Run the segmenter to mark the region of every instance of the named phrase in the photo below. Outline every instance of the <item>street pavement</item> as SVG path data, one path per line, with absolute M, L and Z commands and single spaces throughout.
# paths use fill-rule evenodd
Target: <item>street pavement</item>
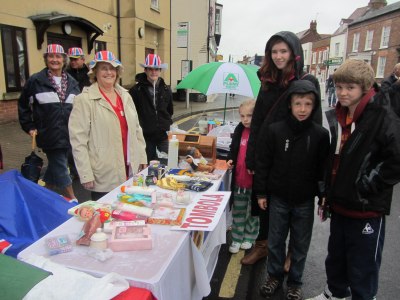
M 244 266 L 240 265 L 240 259 L 244 254 L 243 249 L 237 254 L 231 255 L 228 250 L 230 239 L 230 234 L 228 231 L 227 236 L 228 243 L 221 247 L 218 263 L 211 281 L 212 289 L 211 294 L 203 300 L 222 300 L 226 299 L 241 300 L 259 300 L 263 299 L 259 294 L 259 288 L 266 276 L 265 259 L 252 266 Z M 382 300 L 388 300 L 399 299 L 400 289 L 397 276 L 400 272 L 400 261 L 398 257 L 400 246 L 399 234 L 400 230 L 400 188 L 398 184 L 394 191 L 391 215 L 386 220 L 386 237 L 380 276 L 380 286 L 377 299 Z M 314 224 L 313 235 L 304 273 L 303 280 L 304 284 L 303 291 L 306 298 L 320 293 L 324 289 L 326 278 L 324 268 L 324 262 L 326 255 L 327 242 L 329 234 L 329 221 L 321 223 L 316 216 Z M 31 151 L 31 138 L 23 132 L 17 122 L 0 125 L 0 142 L 3 152 L 4 170 L 0 170 L 0 174 L 12 169 L 19 169 L 24 159 Z M 209 98 L 209 102 L 190 102 L 188 110 L 185 102 L 174 101 L 174 119 L 181 129 L 186 130 L 198 126 L 197 122 L 204 114 L 211 118 L 222 118 L 222 111 L 225 105 L 225 95 L 219 95 L 214 99 Z M 233 98 L 227 98 L 226 120 L 235 121 L 239 120 L 237 111 L 230 108 L 237 108 L 245 97 L 237 96 Z M 90 199 L 90 194 L 82 188 L 78 180 L 74 180 L 74 188 L 80 202 Z M 284 299 L 284 294 L 282 290 L 271 300 Z M 328 109 L 326 101 L 322 101 L 323 111 Z M 44 157 L 43 153 L 39 152 L 40 156 Z M 326 128 L 326 119 L 323 124 Z M 359 253 L 362 255 L 362 248 Z

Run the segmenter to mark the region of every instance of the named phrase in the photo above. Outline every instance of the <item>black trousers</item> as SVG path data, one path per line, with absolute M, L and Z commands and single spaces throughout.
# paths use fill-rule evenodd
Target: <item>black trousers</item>
M 334 297 L 342 298 L 352 296 L 352 300 L 367 300 L 374 299 L 377 293 L 378 287 L 378 276 L 381 263 L 385 232 L 385 216 L 379 217 L 363 219 L 355 219 L 332 213 L 330 228 L 330 234 L 328 244 L 328 254 L 325 263 L 328 288 Z

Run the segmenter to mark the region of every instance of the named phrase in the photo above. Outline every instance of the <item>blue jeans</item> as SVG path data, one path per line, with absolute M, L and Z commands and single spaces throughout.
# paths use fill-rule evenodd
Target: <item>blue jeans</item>
M 268 204 L 270 212 L 269 221 L 269 226 L 268 247 L 269 253 L 267 266 L 268 274 L 282 283 L 284 278 L 284 264 L 286 256 L 286 240 L 290 229 L 291 248 L 292 252 L 291 261 L 291 265 L 287 281 L 288 286 L 293 286 L 300 287 L 302 284 L 302 279 L 305 263 L 311 240 L 314 217 L 314 199 L 310 199 L 304 203 L 298 204 L 290 204 L 277 196 L 271 195 L 268 200 Z
M 336 92 L 335 87 L 333 87 L 328 89 L 328 105 L 331 106 L 335 106 L 336 104 Z
M 48 164 L 46 171 L 43 177 L 44 182 L 49 185 L 53 185 L 59 188 L 64 188 L 71 185 L 72 181 L 69 175 L 68 166 L 68 149 L 56 149 L 52 150 L 43 150 L 47 156 Z

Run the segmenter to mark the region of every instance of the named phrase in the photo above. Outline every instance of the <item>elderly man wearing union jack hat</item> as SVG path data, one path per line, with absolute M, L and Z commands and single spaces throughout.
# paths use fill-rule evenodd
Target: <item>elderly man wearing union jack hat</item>
M 32 136 L 37 136 L 37 144 L 46 154 L 48 161 L 48 166 L 43 178 L 47 188 L 52 189 L 56 187 L 63 191 L 63 195 L 71 199 L 75 198 L 72 186 L 72 182 L 68 170 L 67 163 L 68 151 L 70 147 L 68 128 L 68 122 L 75 96 L 80 93 L 78 82 L 70 75 L 65 70 L 67 60 L 67 56 L 62 46 L 57 44 L 48 44 L 46 51 L 43 55 L 46 66 L 43 70 L 32 75 L 28 80 L 25 85 L 18 102 L 19 121 L 23 130 Z
M 68 49 L 69 65 L 67 68 L 67 72 L 78 81 L 81 92 L 85 86 L 90 86 L 90 82 L 88 74 L 89 70 L 89 69 L 85 63 L 85 57 L 82 48 L 77 47 L 73 47 Z
M 156 54 L 148 54 L 144 64 L 139 64 L 144 68 L 144 72 L 136 75 L 136 83 L 129 91 L 132 97 L 136 107 L 146 143 L 146 151 L 148 161 L 154 160 L 158 160 L 157 149 L 161 152 L 168 153 L 168 140 L 167 131 L 169 131 L 172 123 L 173 108 L 172 97 L 172 93 L 170 88 L 160 76 L 162 70 L 167 68 L 167 64 L 162 63 L 160 57 Z

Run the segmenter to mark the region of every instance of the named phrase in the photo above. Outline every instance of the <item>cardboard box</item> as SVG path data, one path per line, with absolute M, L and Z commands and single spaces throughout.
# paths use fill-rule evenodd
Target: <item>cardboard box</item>
M 171 139 L 173 135 L 177 135 L 176 136 L 179 141 L 179 156 L 186 156 L 188 151 L 188 147 L 195 147 L 199 149 L 204 158 L 206 158 L 209 162 L 214 163 L 216 162 L 216 137 L 212 136 L 207 136 L 195 134 L 187 134 L 173 133 L 169 133 L 169 139 Z
M 144 250 L 152 249 L 152 245 L 151 230 L 150 226 L 143 221 L 125 221 L 123 222 L 116 222 L 113 224 L 113 228 L 111 237 L 108 243 L 109 248 L 116 252 L 121 251 Z

